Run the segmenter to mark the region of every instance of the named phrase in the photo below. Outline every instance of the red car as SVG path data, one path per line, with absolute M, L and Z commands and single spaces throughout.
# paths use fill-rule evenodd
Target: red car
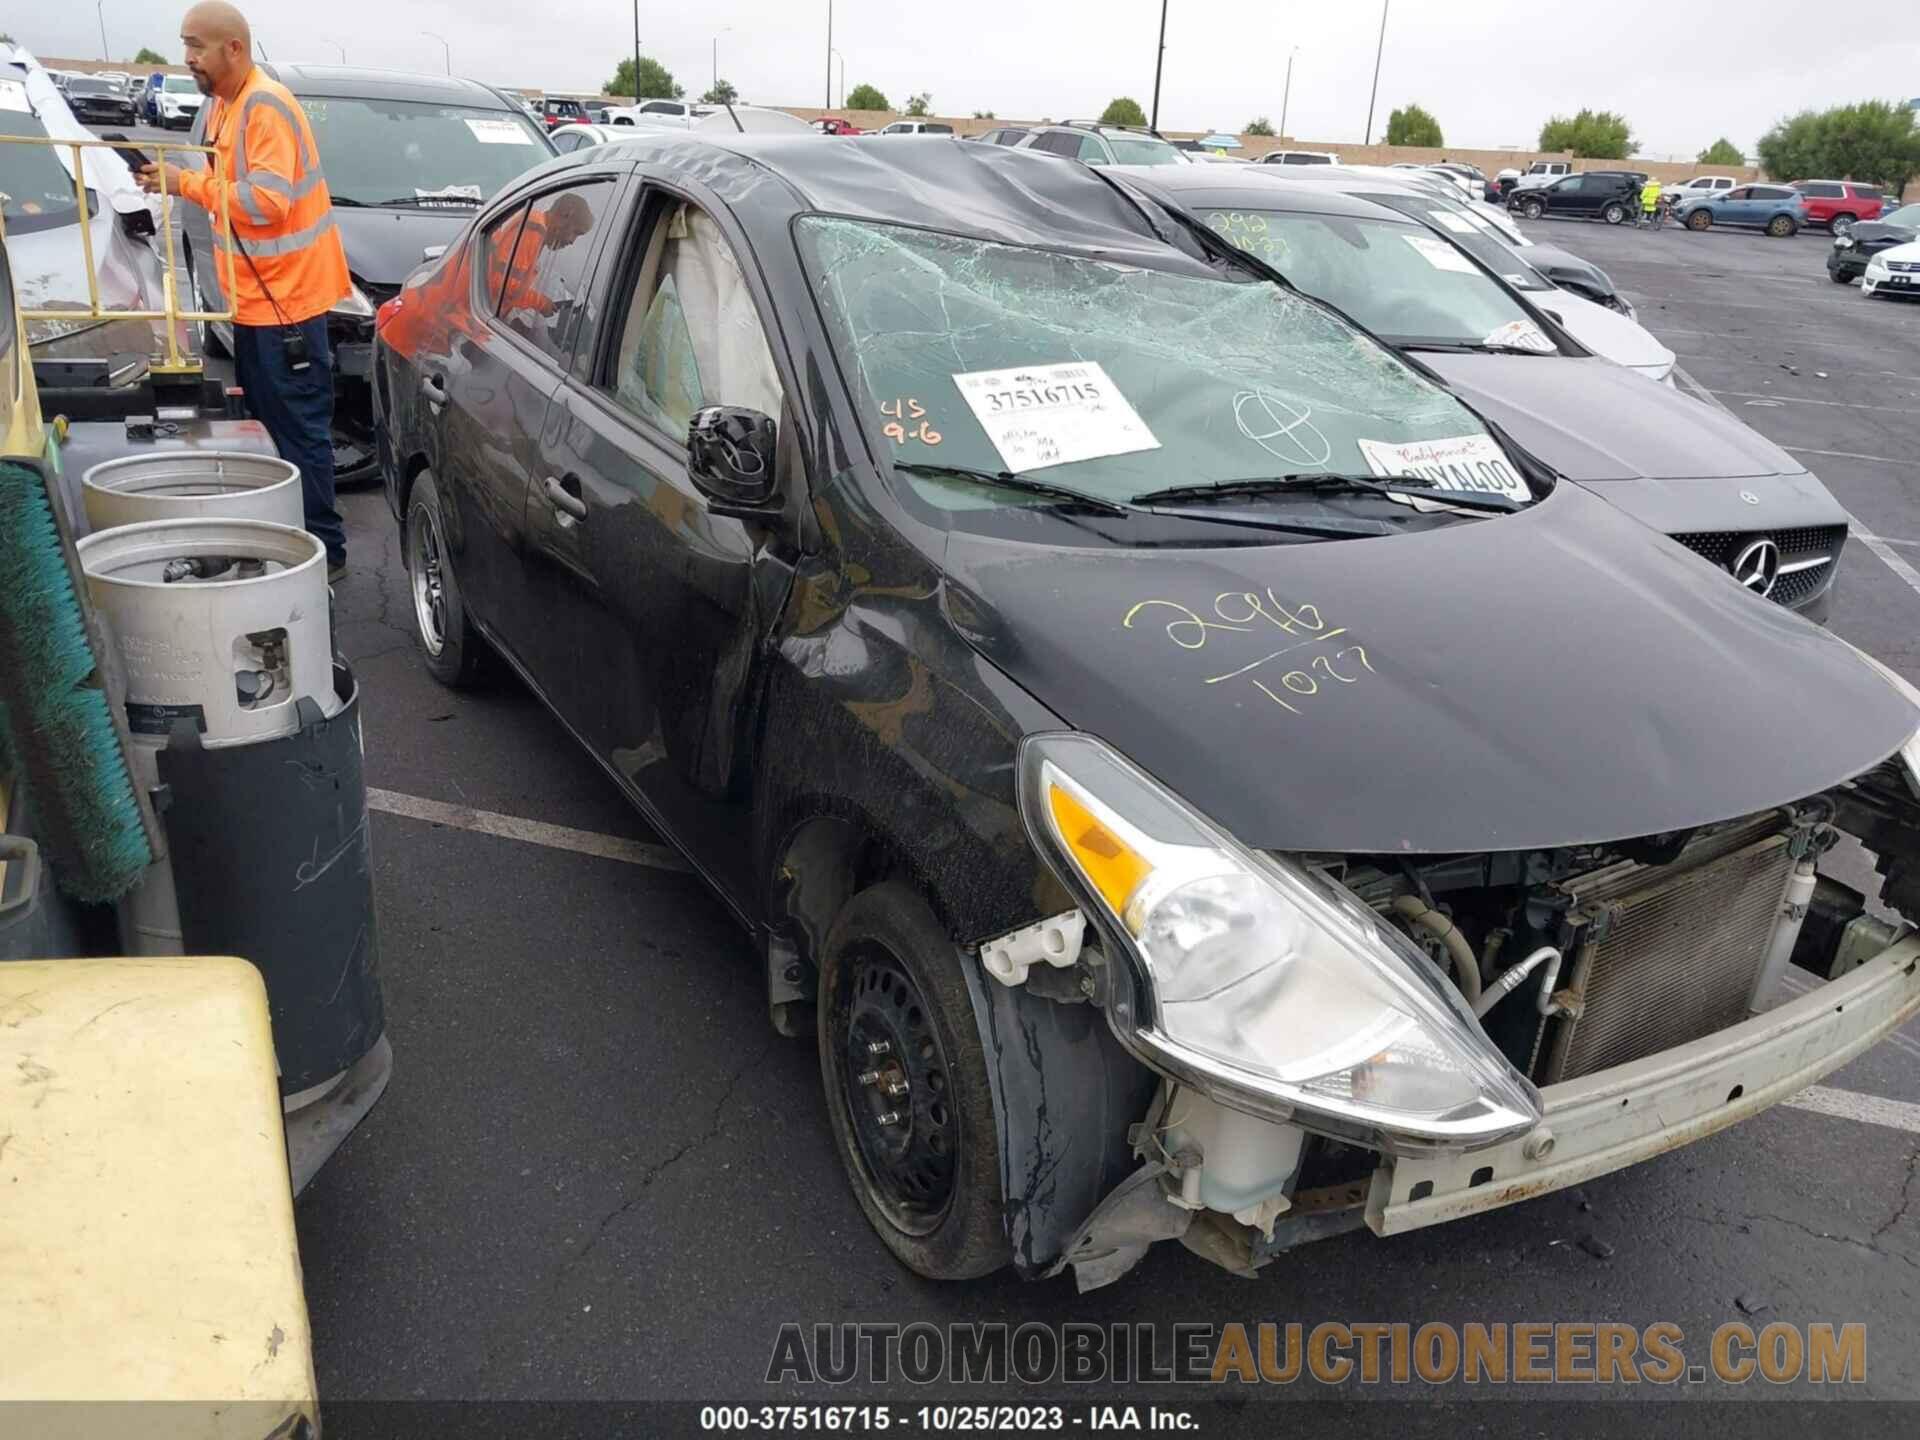
M 1879 188 L 1850 181 L 1800 180 L 1791 183 L 1791 187 L 1803 197 L 1809 223 L 1828 226 L 1837 236 L 1847 233 L 1856 221 L 1878 220 L 1884 207 L 1884 196 Z
M 830 135 L 862 135 L 864 131 L 843 118 L 827 116 L 819 118 L 813 123 L 822 133 Z

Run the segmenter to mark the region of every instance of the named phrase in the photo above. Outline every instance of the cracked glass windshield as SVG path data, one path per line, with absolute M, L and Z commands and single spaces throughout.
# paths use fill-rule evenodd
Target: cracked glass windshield
M 1270 283 L 1180 274 L 943 233 L 817 216 L 802 219 L 798 232 L 835 340 L 898 464 L 1007 472 L 1122 504 L 1148 492 L 1288 475 L 1405 475 L 1522 504 L 1531 497 L 1514 464 L 1474 415 L 1383 347 L 1319 306 Z M 1036 497 L 908 474 L 905 481 L 937 505 L 1033 504 Z
M 1295 287 L 1324 300 L 1390 343 L 1484 346 L 1541 353 L 1557 353 L 1557 347 L 1525 310 L 1456 248 L 1423 227 L 1395 220 L 1371 220 L 1332 215 L 1201 207 L 1198 218 L 1230 242 L 1280 271 Z

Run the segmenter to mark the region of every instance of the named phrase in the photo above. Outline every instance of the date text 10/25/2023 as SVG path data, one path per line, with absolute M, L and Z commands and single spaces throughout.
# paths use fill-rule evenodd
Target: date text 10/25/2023
M 1136 622 L 1163 620 L 1165 633 L 1182 650 L 1204 650 L 1216 633 L 1288 638 L 1279 648 L 1204 679 L 1208 686 L 1245 680 L 1279 707 L 1298 716 L 1302 705 L 1326 690 L 1355 685 L 1376 671 L 1365 647 L 1354 639 L 1345 627 L 1331 627 L 1315 604 L 1305 603 L 1289 607 L 1269 589 L 1263 593 L 1223 591 L 1212 602 L 1213 619 L 1204 618 L 1185 603 L 1153 598 L 1135 603 L 1123 617 L 1123 628 L 1136 629 Z M 1273 663 L 1296 653 L 1298 658 L 1283 670 Z M 1235 647 L 1246 642 L 1224 642 Z

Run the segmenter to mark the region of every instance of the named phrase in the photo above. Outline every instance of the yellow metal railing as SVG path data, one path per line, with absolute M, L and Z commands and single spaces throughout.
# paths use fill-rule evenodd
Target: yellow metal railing
M 219 185 L 218 223 L 221 231 L 214 251 L 224 257 L 227 308 L 218 311 L 180 310 L 176 288 L 177 256 L 173 217 L 173 196 L 167 186 L 164 166 L 170 156 L 192 154 L 214 157 L 217 152 L 209 146 L 166 142 L 137 146 L 133 142 L 0 135 L 0 142 L 69 150 L 88 289 L 88 309 L 21 309 L 22 320 L 165 320 L 165 350 L 152 368 L 176 372 L 199 370 L 200 358 L 180 351 L 178 326 L 181 321 L 209 322 L 234 320 L 235 267 L 230 194 L 224 183 Z M 135 149 L 150 150 L 162 165 L 160 233 L 165 237 L 162 310 L 109 310 L 101 302 L 82 151 L 90 148 L 114 150 Z M 0 214 L 0 243 L 5 243 L 4 217 Z M 208 160 L 209 168 L 217 175 L 217 160 Z

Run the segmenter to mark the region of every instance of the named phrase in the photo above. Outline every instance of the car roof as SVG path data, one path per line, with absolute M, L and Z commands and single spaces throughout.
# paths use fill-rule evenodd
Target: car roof
M 575 164 L 601 164 L 623 158 L 686 177 L 761 218 L 820 212 L 863 220 L 959 233 L 1003 243 L 1132 258 L 1156 268 L 1211 275 L 1194 244 L 1163 216 L 1157 224 L 1133 193 L 1102 178 L 1098 170 L 1021 148 L 964 143 L 951 136 L 907 136 L 887 145 L 834 146 L 817 135 L 648 133 L 568 156 L 541 171 L 548 176 Z M 787 195 L 775 199 L 765 182 L 769 174 L 786 183 Z
M 488 86 L 469 79 L 428 73 L 322 64 L 272 62 L 261 67 L 299 97 L 351 98 L 453 104 L 506 111 L 518 108 Z
M 1251 165 L 1242 171 L 1207 167 L 1148 166 L 1112 166 L 1105 172 L 1160 194 L 1184 210 L 1199 206 L 1221 206 L 1282 211 L 1295 211 L 1416 225 L 1398 212 L 1348 193 L 1339 187 L 1292 180 Z

